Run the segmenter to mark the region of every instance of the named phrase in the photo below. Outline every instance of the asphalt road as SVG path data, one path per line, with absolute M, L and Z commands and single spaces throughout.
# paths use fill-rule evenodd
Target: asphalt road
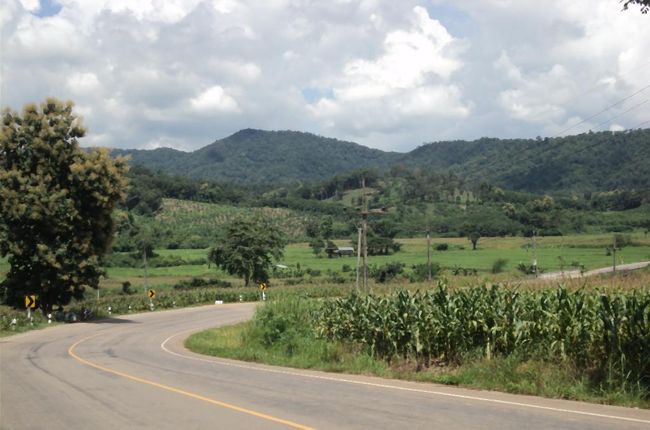
M 5 429 L 190 429 L 266 429 L 307 428 L 330 429 L 585 429 L 650 429 L 650 411 L 471 390 L 435 385 L 281 368 L 198 356 L 183 349 L 182 341 L 192 331 L 248 319 L 255 308 L 250 304 L 233 304 L 127 316 L 98 322 L 59 326 L 0 339 L 0 428 Z
M 641 262 L 617 265 L 616 269 L 612 266 L 596 269 L 589 271 L 582 272 L 579 270 L 568 270 L 560 272 L 552 272 L 540 274 L 537 279 L 551 280 L 564 279 L 573 279 L 599 275 L 614 272 L 614 271 L 623 272 L 637 270 L 650 266 L 650 261 L 643 261 Z

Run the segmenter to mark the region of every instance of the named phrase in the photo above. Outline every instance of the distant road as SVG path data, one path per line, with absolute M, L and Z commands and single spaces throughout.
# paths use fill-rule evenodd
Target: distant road
M 231 304 L 125 316 L 102 321 L 60 326 L 0 339 L 0 426 L 3 430 L 138 429 L 309 429 L 527 429 L 650 429 L 650 411 L 457 388 L 453 387 L 275 367 L 200 356 L 183 349 L 183 339 L 191 332 L 214 326 L 230 324 L 250 318 L 254 310 L 254 304 Z
M 603 274 L 614 272 L 614 266 L 610 266 L 589 271 L 583 273 L 579 270 L 575 270 L 559 272 L 552 272 L 540 274 L 537 279 L 546 279 L 551 280 L 567 278 L 570 279 L 593 276 Z M 650 261 L 639 262 L 627 264 L 617 265 L 615 269 L 618 272 L 637 270 L 650 266 Z

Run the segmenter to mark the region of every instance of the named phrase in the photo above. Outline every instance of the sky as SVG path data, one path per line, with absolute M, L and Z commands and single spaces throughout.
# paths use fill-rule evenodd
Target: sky
M 642 15 L 636 5 L 624 12 L 618 0 L 398 0 L 264 0 L 3 0 L 0 4 L 0 105 L 16 110 L 50 96 L 73 101 L 88 131 L 81 145 L 147 149 L 167 146 L 190 152 L 244 128 L 305 131 L 385 150 L 405 152 L 427 142 L 484 137 L 515 138 L 551 137 L 595 131 L 650 127 L 650 14 Z

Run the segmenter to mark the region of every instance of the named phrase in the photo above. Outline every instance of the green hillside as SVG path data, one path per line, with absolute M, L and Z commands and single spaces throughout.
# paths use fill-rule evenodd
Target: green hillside
M 126 151 L 114 150 L 116 154 L 131 155 L 133 164 L 140 164 L 154 170 L 159 170 L 167 174 L 245 184 L 278 184 L 305 181 L 321 180 L 340 173 L 363 167 L 385 167 L 398 160 L 401 155 L 368 148 L 357 144 L 295 131 L 268 131 L 245 129 L 191 153 L 185 153 L 168 149 Z
M 588 133 L 560 138 L 544 139 L 525 139 L 507 140 L 484 138 L 475 141 L 437 142 L 421 146 L 407 155 L 405 163 L 409 165 L 454 172 L 472 182 L 486 181 L 510 190 L 545 193 L 579 192 L 601 190 L 650 188 L 650 129 L 633 131 Z
M 265 185 L 320 181 L 361 168 L 374 168 L 382 170 L 398 166 L 422 168 L 440 173 L 452 172 L 472 183 L 488 182 L 509 190 L 539 193 L 563 194 L 620 189 L 650 189 L 650 129 L 615 132 L 588 133 L 560 138 L 517 139 L 507 140 L 492 138 L 483 138 L 473 141 L 449 141 L 424 144 L 411 152 L 402 154 L 371 149 L 357 144 L 295 131 L 268 131 L 245 129 L 191 153 L 165 148 L 153 150 L 114 150 L 114 154 L 131 155 L 133 165 L 141 165 L 166 174 L 249 185 Z

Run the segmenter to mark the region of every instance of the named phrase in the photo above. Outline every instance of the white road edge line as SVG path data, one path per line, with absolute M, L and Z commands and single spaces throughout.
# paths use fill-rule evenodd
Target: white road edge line
M 568 409 L 557 408 L 532 404 L 465 395 L 448 393 L 438 391 L 396 386 L 387 384 L 383 384 L 332 377 L 306 374 L 277 369 L 273 369 L 254 366 L 223 361 L 216 358 L 212 359 L 190 356 L 177 353 L 167 348 L 167 343 L 172 339 L 178 336 L 195 331 L 195 329 L 178 333 L 170 336 L 162 342 L 160 346 L 162 350 L 172 355 L 187 359 L 215 364 L 225 366 L 270 373 L 283 374 L 298 377 L 361 385 L 379 388 L 435 395 L 491 403 L 557 412 L 601 418 L 625 421 L 646 424 L 650 424 L 650 420 L 646 420 L 626 417 L 602 414 Z

